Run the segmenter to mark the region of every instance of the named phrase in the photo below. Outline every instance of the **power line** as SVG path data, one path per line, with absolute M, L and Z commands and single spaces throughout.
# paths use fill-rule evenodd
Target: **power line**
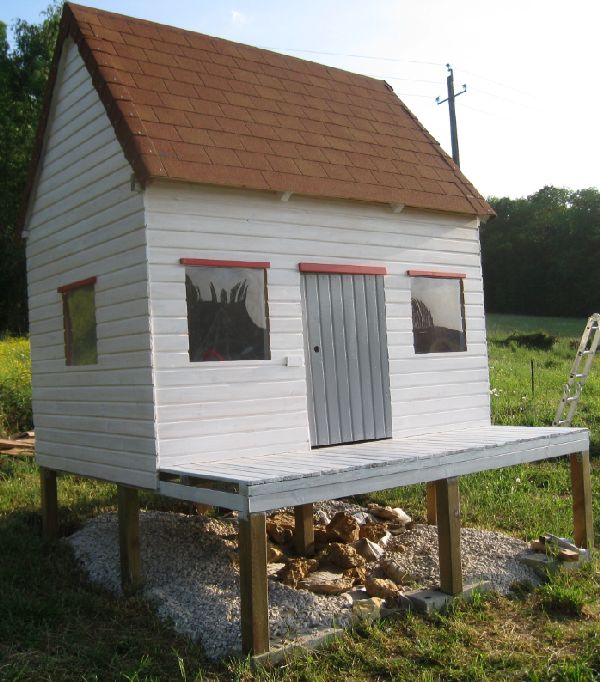
M 288 48 L 264 47 L 260 48 L 280 52 L 293 52 L 318 55 L 364 59 L 385 62 L 415 64 L 438 67 L 443 66 L 440 62 L 404 58 L 382 57 L 382 56 L 312 50 L 297 48 Z M 474 77 L 528 97 L 534 97 L 530 93 L 466 69 L 461 67 L 461 71 Z M 389 80 L 399 80 L 413 83 L 438 84 L 438 81 L 426 79 L 414 79 L 402 76 L 383 76 L 379 74 L 364 74 L 374 78 Z M 498 94 L 492 93 L 475 86 L 471 89 L 491 97 L 534 110 L 528 104 L 516 101 Z M 412 93 L 396 93 L 401 97 L 410 97 L 428 98 L 428 95 Z
M 439 67 L 444 65 L 438 62 L 425 61 L 403 58 L 395 58 L 370 55 L 364 55 L 347 53 L 327 52 L 323 51 L 289 48 L 281 48 L 260 46 L 260 49 L 269 50 L 279 52 L 296 52 L 309 54 L 355 58 L 401 63 L 413 63 L 427 65 Z

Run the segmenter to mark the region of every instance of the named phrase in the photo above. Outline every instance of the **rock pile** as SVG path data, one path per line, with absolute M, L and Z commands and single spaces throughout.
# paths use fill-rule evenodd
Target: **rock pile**
M 286 512 L 275 512 L 268 517 L 266 527 L 270 542 L 269 559 L 274 564 L 283 564 L 275 573 L 276 578 L 287 586 L 319 594 L 340 595 L 358 586 L 364 587 L 369 596 L 386 599 L 389 606 L 393 606 L 405 587 L 415 580 L 394 558 L 385 558 L 385 547 L 391 538 L 403 534 L 411 524 L 411 518 L 402 509 L 370 504 L 366 511 L 339 510 L 331 518 L 322 509 L 314 515 L 315 559 L 295 558 L 293 546 L 294 517 Z M 278 557 L 272 550 L 279 548 Z

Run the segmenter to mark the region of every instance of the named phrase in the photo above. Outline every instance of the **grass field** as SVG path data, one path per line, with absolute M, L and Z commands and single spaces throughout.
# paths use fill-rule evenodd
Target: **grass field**
M 469 681 L 474 680 L 591 681 L 600 679 L 600 560 L 577 575 L 557 577 L 533 592 L 526 585 L 513 599 L 495 596 L 477 598 L 471 606 L 458 606 L 450 615 L 425 618 L 409 615 L 368 627 L 357 627 L 323 650 L 301 656 L 280 667 L 253 673 L 247 662 L 226 661 L 217 666 L 204 660 L 201 649 L 159 622 L 148 605 L 138 599 L 115 599 L 86 582 L 66 546 L 44 546 L 40 539 L 39 497 L 36 467 L 27 459 L 0 457 L 0 680 L 100 681 L 185 680 L 287 680 L 296 681 L 363 680 Z M 573 344 L 586 322 L 492 315 L 488 323 L 493 415 L 495 423 L 550 424 L 574 354 Z M 546 531 L 569 535 L 572 521 L 568 469 L 565 462 L 544 462 L 461 478 L 463 524 L 501 530 L 526 539 Z M 68 535 L 90 516 L 115 508 L 115 486 L 66 476 L 60 480 L 61 532 Z M 600 416 L 600 359 L 582 401 L 577 423 L 592 427 L 594 447 L 593 474 L 596 543 L 600 542 L 600 467 L 598 431 Z M 370 497 L 403 505 L 418 521 L 424 518 L 424 486 L 413 486 L 379 493 Z M 500 342 L 513 331 L 534 332 L 540 328 L 559 337 L 553 351 L 538 351 Z M 143 501 L 148 508 L 186 509 L 161 498 L 146 496 Z M 531 359 L 534 363 L 534 391 L 531 386 Z

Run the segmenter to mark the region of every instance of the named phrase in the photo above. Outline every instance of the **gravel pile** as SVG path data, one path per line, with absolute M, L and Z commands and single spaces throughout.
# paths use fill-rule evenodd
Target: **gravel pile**
M 235 523 L 199 516 L 190 516 L 158 512 L 141 512 L 140 517 L 142 556 L 145 583 L 144 596 L 155 603 L 160 617 L 171 621 L 177 631 L 201 642 L 208 657 L 215 658 L 241 651 L 239 583 L 239 572 L 231 556 L 237 549 L 237 528 Z M 351 603 L 348 598 L 323 596 L 293 589 L 274 580 L 269 580 L 269 612 L 271 637 L 281 639 L 321 627 L 329 627 L 334 623 L 345 628 L 351 621 Z M 116 514 L 106 514 L 91 520 L 67 539 L 92 581 L 100 584 L 115 593 L 121 593 L 118 542 L 118 522 Z
M 465 584 L 486 580 L 491 582 L 494 589 L 502 594 L 507 594 L 515 581 L 528 581 L 535 585 L 541 582 L 536 573 L 531 568 L 520 563 L 519 558 L 529 547 L 525 542 L 496 532 L 467 528 L 461 528 L 461 551 L 463 578 Z M 412 529 L 392 538 L 386 548 L 386 554 L 393 555 L 399 565 L 412 577 L 419 587 L 434 589 L 439 588 L 438 538 L 436 526 L 418 525 Z
M 237 549 L 237 527 L 234 519 L 222 519 L 157 512 L 142 512 L 140 516 L 143 567 L 145 579 L 144 596 L 155 604 L 160 617 L 171 622 L 177 631 L 200 641 L 209 657 L 216 658 L 241 651 L 238 569 L 234 560 Z M 282 639 L 334 624 L 344 627 L 351 623 L 351 600 L 346 596 L 325 596 L 291 588 L 275 580 L 269 580 L 269 610 L 271 638 Z M 497 533 L 472 529 L 462 529 L 463 568 L 465 583 L 481 579 L 491 580 L 498 591 L 506 593 L 514 580 L 528 580 L 535 584 L 539 581 L 532 570 L 518 563 L 516 557 L 526 549 L 526 543 Z M 118 527 L 116 514 L 107 514 L 92 519 L 80 530 L 67 539 L 91 580 L 117 594 L 121 592 L 118 547 Z M 399 561 L 420 587 L 435 587 L 440 583 L 437 559 L 437 533 L 435 527 L 417 526 L 389 540 L 386 551 Z M 329 514 L 344 509 L 353 512 L 362 508 L 338 502 L 315 505 Z

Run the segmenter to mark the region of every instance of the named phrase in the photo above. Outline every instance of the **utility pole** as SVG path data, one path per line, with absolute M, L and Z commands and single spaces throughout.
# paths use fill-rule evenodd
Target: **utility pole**
M 454 82 L 453 69 L 447 64 L 448 73 L 447 80 L 447 98 L 442 100 L 439 96 L 436 99 L 437 104 L 444 104 L 447 100 L 449 107 L 450 126 L 451 134 L 452 157 L 456 165 L 460 167 L 460 160 L 457 129 L 455 107 L 455 98 L 467 90 L 466 84 L 463 84 L 463 89 L 457 93 L 454 92 Z

